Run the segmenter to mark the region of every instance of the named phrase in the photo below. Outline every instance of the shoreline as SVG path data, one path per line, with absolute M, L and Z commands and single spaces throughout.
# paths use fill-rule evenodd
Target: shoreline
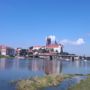
M 19 80 L 15 82 L 16 81 L 14 81 L 16 84 L 16 90 L 38 90 L 49 87 L 56 87 L 57 86 L 66 79 L 69 79 L 76 76 L 88 76 L 86 75 L 78 74 L 70 75 L 66 75 L 60 74 L 62 75 L 49 75 L 42 77 L 37 77 L 24 80 Z
M 11 58 L 11 59 L 16 57 L 14 56 L 6 56 L 0 55 L 0 59 L 5 58 L 6 59 Z
M 58 75 L 46 75 L 48 76 L 41 77 L 37 77 L 24 80 L 22 80 L 16 81 L 16 90 L 39 90 L 47 87 L 56 86 L 60 84 L 60 82 L 61 82 L 66 78 L 71 76 L 66 75 L 68 76 Z
M 88 75 L 88 78 L 84 80 L 81 80 L 81 82 L 77 84 L 76 85 L 69 88 L 68 90 L 90 90 L 90 75 Z

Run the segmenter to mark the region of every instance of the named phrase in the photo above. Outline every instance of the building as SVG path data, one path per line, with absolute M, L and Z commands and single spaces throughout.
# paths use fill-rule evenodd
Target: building
M 48 49 L 50 51 L 59 53 L 63 52 L 62 45 L 60 44 L 52 44 L 47 46 L 46 45 L 46 49 Z
M 16 56 L 20 56 L 20 55 L 22 48 L 17 48 L 16 51 Z
M 51 44 L 51 39 L 52 38 L 48 37 L 46 39 L 46 46 Z
M 46 49 L 48 49 L 50 51 L 59 53 L 63 53 L 63 45 L 58 43 L 56 40 L 56 37 L 53 35 L 51 35 L 47 37 L 46 40 L 46 47 L 45 45 Z
M 15 49 L 12 48 L 4 45 L 0 45 L 0 55 L 7 56 L 15 56 Z
M 38 50 L 43 46 L 33 46 L 33 49 L 31 50 Z
M 28 56 L 28 49 L 22 49 L 20 52 L 20 56 Z

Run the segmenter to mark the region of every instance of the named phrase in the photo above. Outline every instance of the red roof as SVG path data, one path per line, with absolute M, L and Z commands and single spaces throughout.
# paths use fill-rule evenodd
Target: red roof
M 57 48 L 61 46 L 62 45 L 55 44 L 50 45 L 46 46 L 46 48 Z
M 8 48 L 13 49 L 13 48 L 3 45 L 0 45 L 0 49 L 7 49 Z
M 4 45 L 0 45 L 0 48 L 6 48 L 6 46 Z

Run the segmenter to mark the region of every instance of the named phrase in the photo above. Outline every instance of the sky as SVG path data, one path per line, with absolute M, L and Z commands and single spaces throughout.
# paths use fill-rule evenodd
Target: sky
M 27 48 L 33 45 L 45 45 L 45 37 L 50 35 L 56 37 L 56 40 L 64 45 L 64 51 L 72 53 L 74 53 L 82 55 L 90 55 L 90 14 L 90 0 L 0 0 L 0 44 L 7 45 L 16 48 L 16 47 L 20 47 Z

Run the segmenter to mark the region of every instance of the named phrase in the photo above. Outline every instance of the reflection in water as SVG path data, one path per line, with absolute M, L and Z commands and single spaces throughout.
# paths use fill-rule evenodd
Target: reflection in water
M 16 80 L 28 78 L 36 76 L 42 76 L 46 74 L 57 74 L 61 73 L 68 74 L 90 74 L 90 61 L 76 61 L 74 62 L 70 61 L 66 62 L 68 61 L 64 61 L 52 60 L 53 61 L 47 60 L 38 60 L 40 59 L 32 60 L 23 60 L 13 59 L 15 60 L 9 59 L 0 59 L 0 90 L 14 90 L 16 89 L 11 89 L 14 87 L 10 86 L 10 83 L 8 83 L 12 80 Z M 3 81 L 4 83 L 1 82 Z
M 72 61 L 68 62 L 64 61 L 53 60 L 49 61 L 51 60 L 38 60 L 40 59 L 36 60 L 38 59 L 34 60 L 20 60 L 14 59 L 16 60 L 7 59 L 9 60 L 4 59 L 0 59 L 0 70 L 4 70 L 2 71 L 6 70 L 21 71 L 22 73 L 22 70 L 27 73 L 26 71 L 39 72 L 44 72 L 46 74 L 52 74 L 56 73 L 55 74 L 63 73 L 72 74 L 70 73 L 74 74 L 78 73 L 76 74 L 85 74 L 90 73 L 90 68 L 89 70 L 90 66 L 90 61 L 84 62 L 86 61 L 80 61 L 70 62 Z
M 12 67 L 13 67 L 13 61 L 11 60 L 5 60 L 4 58 L 0 60 L 0 69 L 4 69 L 2 70 L 7 69 L 8 69 Z
M 44 60 L 46 61 L 42 60 L 9 60 L 1 59 L 0 62 L 0 70 L 21 70 L 25 69 L 26 71 L 26 69 L 34 72 L 41 71 L 42 71 L 47 74 L 55 74 L 53 73 L 57 74 L 61 73 L 62 69 L 62 63 L 60 61 L 52 60 L 54 61 Z
M 60 64 L 62 66 L 60 63 L 60 61 L 52 60 L 54 61 L 44 61 L 44 65 L 45 63 L 44 68 L 46 74 L 60 74 L 61 71 L 60 67 L 61 69 Z
M 76 67 L 79 68 L 80 64 L 80 62 L 78 60 L 74 63 L 76 63 Z
M 61 66 L 60 61 L 59 61 L 54 60 L 56 61 L 52 60 L 54 61 L 44 60 L 46 61 L 40 60 L 32 60 L 32 61 L 28 63 L 28 69 L 34 71 L 42 71 L 46 74 L 55 74 L 53 73 L 58 74 L 59 74 L 61 69 L 60 68 L 60 64 Z
M 4 69 L 5 67 L 5 59 L 1 59 L 0 62 L 0 69 Z
M 32 61 L 28 63 L 28 69 L 34 71 L 43 71 L 43 61 L 39 60 L 30 60 Z

